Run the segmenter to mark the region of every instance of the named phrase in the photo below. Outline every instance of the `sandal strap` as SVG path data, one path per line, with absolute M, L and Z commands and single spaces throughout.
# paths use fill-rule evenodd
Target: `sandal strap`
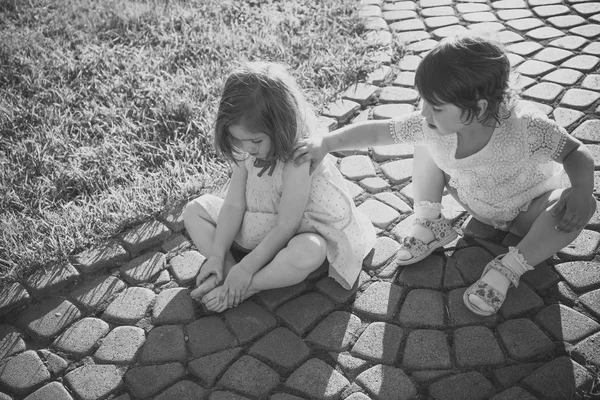
M 480 280 L 477 281 L 477 282 L 468 288 L 466 292 L 466 296 L 470 295 L 474 295 L 478 297 L 482 300 L 488 305 L 494 309 L 493 313 L 497 312 L 503 304 L 505 299 L 505 295 L 504 295 L 493 287 L 486 283 Z
M 438 219 L 415 218 L 414 223 L 422 226 L 429 229 L 434 234 L 435 240 L 439 241 L 444 239 L 447 235 L 451 233 L 453 229 L 449 221 L 441 215 Z
M 484 269 L 482 276 L 486 274 L 492 268 L 496 270 L 501 273 L 508 278 L 515 287 L 518 287 L 521 274 L 517 273 L 507 265 L 501 262 L 499 258 L 504 255 L 500 255 L 488 263 Z
M 426 243 L 419 239 L 411 236 L 405 236 L 402 240 L 400 249 L 403 249 L 408 251 L 415 256 L 423 254 L 428 251 L 428 247 Z

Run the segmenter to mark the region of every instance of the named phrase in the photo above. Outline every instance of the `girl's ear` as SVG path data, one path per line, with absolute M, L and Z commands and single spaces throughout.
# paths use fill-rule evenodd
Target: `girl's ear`
M 478 119 L 481 119 L 487 109 L 488 105 L 488 101 L 484 99 L 480 99 L 477 103 L 478 107 L 478 116 L 477 114 Z

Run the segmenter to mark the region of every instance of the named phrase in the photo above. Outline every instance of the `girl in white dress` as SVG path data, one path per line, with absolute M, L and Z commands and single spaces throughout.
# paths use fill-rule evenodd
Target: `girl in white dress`
M 197 288 L 192 291 L 192 297 L 203 302 L 209 310 L 220 312 L 263 290 L 284 287 L 299 283 L 328 259 L 330 276 L 346 289 L 351 289 L 358 277 L 363 260 L 375 244 L 375 230 L 368 218 L 357 210 L 344 179 L 332 161 L 327 159 L 310 175 L 308 164 L 297 166 L 289 159 L 298 140 L 309 136 L 317 129 L 314 114 L 291 76 L 282 65 L 273 63 L 248 63 L 230 74 L 225 83 L 217 114 L 214 143 L 219 153 L 232 162 L 232 176 L 224 199 L 211 195 L 204 195 L 190 202 L 184 211 L 184 224 L 193 242 L 206 259 L 197 277 Z M 237 264 L 230 251 L 232 246 L 250 252 Z
M 480 315 L 495 314 L 503 303 L 510 284 L 517 286 L 521 275 L 569 244 L 575 239 L 595 212 L 593 159 L 588 149 L 554 121 L 550 120 L 534 106 L 526 106 L 509 85 L 510 63 L 501 44 L 475 34 L 467 34 L 444 39 L 423 58 L 416 71 L 415 82 L 422 99 L 422 111 L 388 120 L 371 121 L 346 127 L 322 138 L 310 138 L 300 142 L 294 154 L 297 165 L 312 158 L 314 166 L 329 151 L 408 142 L 415 143 L 413 173 L 415 224 L 404 239 L 396 257 L 402 266 L 415 263 L 456 238 L 457 234 L 440 212 L 444 186 L 474 218 L 500 229 L 506 230 L 523 238 L 515 247 L 509 247 L 508 253 L 493 260 L 484 268 L 482 278 L 464 292 L 464 303 L 470 310 Z M 565 170 L 572 187 L 564 188 L 560 183 Z

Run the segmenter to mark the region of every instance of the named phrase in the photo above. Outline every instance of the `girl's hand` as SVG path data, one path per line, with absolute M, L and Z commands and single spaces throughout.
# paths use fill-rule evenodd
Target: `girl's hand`
M 561 219 L 555 228 L 565 232 L 572 232 L 584 228 L 587 223 L 596 210 L 596 203 L 592 195 L 585 190 L 581 190 L 572 187 L 564 190 L 558 202 L 552 206 L 552 216 L 556 217 L 563 214 Z
M 224 259 L 220 257 L 211 256 L 202 266 L 199 273 L 196 278 L 196 286 L 198 287 L 205 280 L 211 275 L 215 275 L 217 280 L 216 280 L 215 284 L 218 285 L 222 282 L 223 274 L 224 263 Z
M 321 162 L 327 154 L 328 150 L 323 142 L 323 137 L 316 136 L 300 140 L 297 144 L 292 155 L 292 159 L 295 166 L 299 166 L 305 162 L 310 161 L 311 162 L 310 167 L 309 174 L 312 174 L 316 168 Z
M 242 302 L 250 284 L 253 276 L 251 273 L 247 272 L 238 264 L 233 266 L 228 273 L 224 283 L 223 288 L 219 297 L 219 302 L 223 303 L 226 299 L 228 308 L 235 306 Z

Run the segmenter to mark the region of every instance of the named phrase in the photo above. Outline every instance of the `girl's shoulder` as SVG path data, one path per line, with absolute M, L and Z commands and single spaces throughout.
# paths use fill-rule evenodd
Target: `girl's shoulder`
M 548 116 L 537 106 L 535 104 L 525 100 L 520 100 L 511 111 L 511 116 L 509 117 L 518 120 L 523 120 L 540 119 L 549 120 Z
M 425 130 L 426 126 L 424 122 L 425 121 L 420 111 L 416 111 L 392 118 L 390 125 L 390 132 L 396 142 L 401 143 L 417 141 L 421 139 L 425 136 Z

